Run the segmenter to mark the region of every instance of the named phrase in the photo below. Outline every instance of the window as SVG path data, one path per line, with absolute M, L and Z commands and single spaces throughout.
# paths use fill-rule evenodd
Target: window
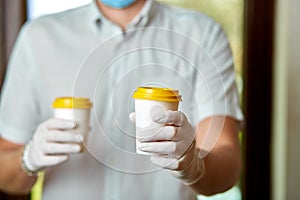
M 41 0 L 28 0 L 28 18 L 31 19 L 38 17 L 42 15 L 58 12 L 65 10 L 70 9 L 84 5 L 89 3 L 93 0 Z

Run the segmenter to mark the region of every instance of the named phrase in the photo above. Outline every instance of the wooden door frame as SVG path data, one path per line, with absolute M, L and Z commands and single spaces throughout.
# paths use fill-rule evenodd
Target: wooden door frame
M 259 198 L 266 200 L 271 200 L 271 148 L 272 134 L 271 130 L 272 124 L 272 98 L 273 64 L 273 53 L 274 21 L 274 16 L 275 0 L 245 0 L 244 41 L 245 50 L 244 59 L 244 85 L 243 104 L 245 116 L 245 135 L 243 143 L 244 153 L 244 164 L 243 187 L 243 200 L 251 200 Z

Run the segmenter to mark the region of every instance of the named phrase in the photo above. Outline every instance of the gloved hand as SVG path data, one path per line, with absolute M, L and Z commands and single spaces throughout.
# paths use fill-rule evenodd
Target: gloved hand
M 204 164 L 200 156 L 199 150 L 195 146 L 195 130 L 191 124 L 188 121 L 186 117 L 182 112 L 176 111 L 167 111 L 165 112 L 157 112 L 152 114 L 152 119 L 154 123 L 161 124 L 162 127 L 154 126 L 141 129 L 139 127 L 137 135 L 140 137 L 136 138 L 141 142 L 138 148 L 142 151 L 148 152 L 153 154 L 150 159 L 155 164 L 163 168 L 171 170 L 174 176 L 182 180 L 185 184 L 190 185 L 196 183 L 201 178 L 204 173 Z M 130 118 L 133 122 L 136 116 L 131 113 Z
M 23 168 L 27 173 L 29 175 L 35 174 L 35 173 L 44 168 L 57 165 L 67 160 L 70 154 L 80 153 L 81 149 L 80 142 L 83 141 L 83 137 L 79 134 L 76 133 L 75 129 L 76 125 L 75 122 L 66 120 L 58 119 L 51 119 L 39 125 L 32 139 L 25 147 L 23 152 L 22 159 Z

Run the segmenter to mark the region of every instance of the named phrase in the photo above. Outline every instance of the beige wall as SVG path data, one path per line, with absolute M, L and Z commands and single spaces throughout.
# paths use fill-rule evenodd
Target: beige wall
M 287 171 L 287 199 L 300 199 L 300 117 L 300 75 L 300 14 L 299 10 L 300 6 L 300 0 L 290 0 L 289 13 L 289 25 L 288 42 L 289 48 L 288 59 L 289 63 L 288 74 L 288 121 L 287 125 L 288 131 L 288 141 L 287 150 L 288 154 Z
M 276 200 L 295 200 L 300 199 L 300 85 L 299 81 L 300 73 L 300 4 L 300 0 L 277 0 L 276 32 L 275 43 L 276 41 L 275 54 L 274 97 L 274 120 L 273 129 L 274 133 L 273 144 L 273 199 Z

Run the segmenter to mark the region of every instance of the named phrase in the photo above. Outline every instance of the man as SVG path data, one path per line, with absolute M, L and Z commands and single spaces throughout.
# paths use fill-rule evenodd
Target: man
M 151 0 L 95 0 L 91 5 L 54 15 L 46 16 L 25 25 L 19 37 L 12 55 L 1 101 L 0 118 L 0 188 L 5 191 L 20 194 L 29 193 L 37 178 L 36 174 L 45 169 L 45 177 L 43 199 L 195 199 L 197 194 L 211 195 L 227 190 L 235 184 L 239 176 L 241 165 L 238 130 L 242 115 L 238 106 L 231 52 L 226 38 L 219 25 L 204 15 L 195 12 L 159 4 Z M 126 103 L 133 88 L 152 83 L 178 88 L 182 92 L 183 100 L 182 112 L 158 112 L 153 115 L 153 121 L 164 125 L 163 130 L 151 130 L 158 133 L 152 138 L 141 138 L 142 146 L 140 150 L 153 153 L 151 157 L 135 155 L 131 151 L 132 143 L 131 138 L 123 135 L 133 127 L 127 123 L 128 112 Z M 73 122 L 53 118 L 51 104 L 54 98 L 68 95 L 82 95 L 93 98 L 96 116 L 92 116 L 90 137 L 87 146 L 88 152 L 81 153 L 80 144 L 81 139 L 73 132 L 77 125 Z M 134 123 L 134 113 L 130 116 Z

